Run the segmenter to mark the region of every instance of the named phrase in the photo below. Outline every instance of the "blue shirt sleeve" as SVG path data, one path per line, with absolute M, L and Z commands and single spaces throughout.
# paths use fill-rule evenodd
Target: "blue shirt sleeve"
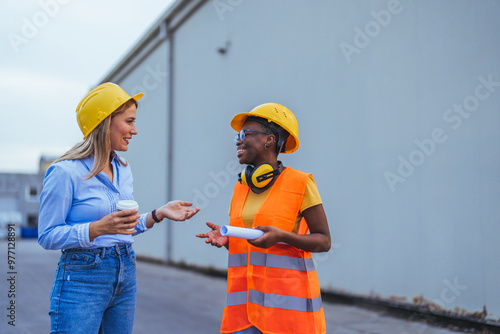
M 135 230 L 137 231 L 134 235 L 134 236 L 147 231 L 151 229 L 152 227 L 148 229 L 146 226 L 146 220 L 148 213 L 142 213 L 144 214 L 140 214 L 139 223 L 136 225 Z
M 38 231 L 39 236 L 38 241 L 43 248 L 53 250 L 58 249 L 81 248 L 87 248 L 92 247 L 93 243 L 89 239 L 89 228 L 90 222 L 72 225 L 67 224 L 66 220 L 72 205 L 73 193 L 75 189 L 75 184 L 71 174 L 62 166 L 55 164 L 48 168 L 44 181 L 43 188 L 40 197 L 40 207 Z

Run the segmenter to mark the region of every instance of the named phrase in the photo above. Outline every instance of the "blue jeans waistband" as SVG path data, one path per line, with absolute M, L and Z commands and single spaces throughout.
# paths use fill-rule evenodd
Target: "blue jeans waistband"
M 62 252 L 63 254 L 70 253 L 77 253 L 81 252 L 88 253 L 96 253 L 100 254 L 103 258 L 106 253 L 115 253 L 120 254 L 121 252 L 125 252 L 129 256 L 132 251 L 132 244 L 128 243 L 129 244 L 119 244 L 112 246 L 108 247 L 94 248 L 81 248 L 63 249 Z

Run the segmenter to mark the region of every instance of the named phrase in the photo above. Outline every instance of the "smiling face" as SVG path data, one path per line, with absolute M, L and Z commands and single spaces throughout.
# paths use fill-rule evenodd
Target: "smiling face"
M 237 155 L 240 164 L 247 164 L 256 166 L 267 160 L 269 154 L 272 150 L 264 148 L 266 143 L 270 142 L 269 135 L 259 132 L 247 131 L 245 134 L 245 140 L 243 141 L 240 140 L 236 142 L 237 150 Z M 246 130 L 263 131 L 262 127 L 259 123 L 252 121 L 248 121 L 243 124 L 242 130 Z
M 136 106 L 133 102 L 122 112 L 111 118 L 110 131 L 110 140 L 111 150 L 116 151 L 127 151 L 129 142 L 133 135 L 137 134 L 135 123 L 136 117 Z

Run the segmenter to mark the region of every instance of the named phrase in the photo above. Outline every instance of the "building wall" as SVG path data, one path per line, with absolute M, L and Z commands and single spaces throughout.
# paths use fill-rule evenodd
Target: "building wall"
M 0 173 L 0 239 L 7 237 L 7 224 L 15 224 L 19 227 L 28 229 L 25 234 L 19 231 L 19 235 L 27 237 L 34 237 L 33 229 L 37 228 L 40 205 L 39 201 L 43 183 L 43 179 L 46 171 L 49 166 L 56 158 L 51 156 L 44 155 L 40 157 L 38 173 L 34 174 L 18 173 Z
M 203 209 L 191 222 L 163 224 L 154 228 L 169 230 L 137 237 L 137 249 L 147 254 L 160 254 L 173 261 L 224 269 L 226 265 L 226 252 L 206 245 L 193 235 L 208 228 L 203 226 L 207 220 L 220 225 L 228 223 L 227 213 L 233 185 L 242 166 L 238 166 L 230 121 L 234 114 L 248 110 L 261 103 L 273 101 L 286 105 L 296 114 L 299 123 L 301 146 L 294 154 L 280 156 L 285 165 L 313 173 L 321 193 L 331 230 L 334 245 L 329 253 L 314 255 L 322 287 L 327 290 L 339 290 L 357 294 L 405 298 L 409 302 L 420 296 L 446 309 L 462 308 L 468 311 L 481 311 L 484 304 L 493 316 L 500 316 L 500 290 L 496 282 L 500 276 L 499 253 L 500 179 L 500 152 L 494 144 L 500 139 L 500 47 L 500 3 L 496 1 L 350 1 L 257 0 L 253 1 L 205 1 L 167 36 L 163 43 L 165 51 L 156 50 L 140 61 L 136 69 L 119 80 L 128 88 L 143 81 L 144 69 L 158 60 L 170 68 L 167 90 L 148 91 L 140 108 L 146 119 L 140 123 L 141 131 L 127 155 L 134 169 L 136 197 L 149 209 L 168 199 L 192 200 Z M 155 154 L 161 156 L 151 164 L 149 158 Z
M 131 68 L 120 84 L 124 90 L 132 94 L 144 92 L 144 96 L 139 102 L 136 124 L 139 133 L 130 141 L 129 151 L 121 154 L 132 167 L 134 179 L 134 197 L 139 204 L 140 212 L 147 212 L 164 204 L 167 198 L 168 154 L 168 142 L 169 130 L 167 107 L 167 88 L 168 84 L 167 61 L 167 46 L 165 42 L 152 46 L 148 53 L 136 66 Z M 165 260 L 167 256 L 167 224 L 158 224 L 150 232 L 135 237 L 135 250 L 141 255 Z

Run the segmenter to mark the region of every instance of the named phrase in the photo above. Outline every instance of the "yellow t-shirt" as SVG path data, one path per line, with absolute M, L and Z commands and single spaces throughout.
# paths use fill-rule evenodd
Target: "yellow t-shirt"
M 248 196 L 245 202 L 242 212 L 242 218 L 244 225 L 248 228 L 252 228 L 253 221 L 256 213 L 264 202 L 272 187 L 259 194 L 249 191 Z M 292 233 L 297 233 L 298 228 L 300 222 L 302 218 L 302 212 L 311 207 L 317 205 L 322 204 L 321 198 L 315 182 L 311 175 L 310 175 L 307 182 L 306 190 L 302 204 L 299 213 L 298 213 Z M 229 209 L 229 216 L 231 213 Z

